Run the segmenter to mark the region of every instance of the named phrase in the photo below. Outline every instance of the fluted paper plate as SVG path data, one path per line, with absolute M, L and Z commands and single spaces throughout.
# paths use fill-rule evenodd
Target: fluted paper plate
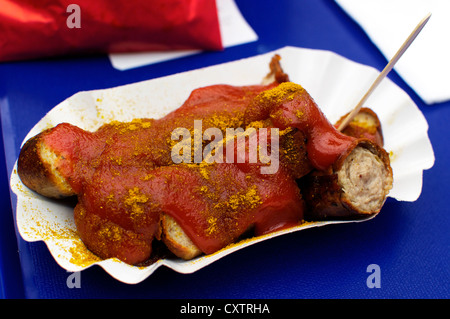
M 289 74 L 291 81 L 301 84 L 312 96 L 332 123 L 353 108 L 379 73 L 376 69 L 356 63 L 331 52 L 291 47 L 286 47 L 276 51 L 241 60 L 156 79 L 109 89 L 80 92 L 67 99 L 55 107 L 30 131 L 25 140 L 45 129 L 66 121 L 87 130 L 94 130 L 111 120 L 128 121 L 134 118 L 158 118 L 180 106 L 195 88 L 215 84 L 247 85 L 260 83 L 268 71 L 268 64 L 274 53 L 280 54 L 283 68 Z M 71 204 L 45 198 L 31 191 L 21 183 L 15 166 L 11 176 L 11 188 L 17 196 L 16 218 L 19 231 L 25 241 L 44 241 L 57 262 L 68 271 L 79 271 L 97 264 L 116 279 L 126 283 L 137 283 L 145 279 L 162 265 L 181 273 L 192 273 L 235 251 L 264 240 L 309 228 L 355 221 L 328 221 L 309 223 L 260 237 L 252 238 L 226 248 L 212 255 L 202 256 L 190 261 L 175 259 L 162 259 L 147 267 L 134 267 L 115 259 L 99 260 L 86 249 L 77 234 L 73 218 L 73 208 Z M 434 153 L 427 133 L 428 125 L 423 115 L 407 94 L 390 80 L 385 79 L 365 104 L 377 113 L 382 123 L 386 149 L 391 155 L 394 178 L 394 185 L 389 196 L 401 201 L 415 201 L 421 193 L 423 170 L 431 168 L 434 163 Z

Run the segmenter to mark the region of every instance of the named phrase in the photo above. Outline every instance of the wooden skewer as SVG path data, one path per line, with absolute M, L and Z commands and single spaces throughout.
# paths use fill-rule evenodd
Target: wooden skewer
M 428 13 L 421 21 L 405 41 L 396 53 L 383 70 L 378 76 L 369 89 L 355 107 L 348 115 L 343 121 L 338 128 L 339 132 L 343 130 L 359 112 L 362 106 L 368 98 L 387 75 L 389 73 L 400 58 L 409 47 L 414 40 L 421 31 L 431 17 L 431 13 Z

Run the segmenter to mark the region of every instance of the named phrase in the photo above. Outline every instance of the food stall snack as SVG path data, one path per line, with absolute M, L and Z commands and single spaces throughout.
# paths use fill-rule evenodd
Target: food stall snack
M 257 236 L 298 225 L 310 216 L 307 207 L 314 207 L 313 212 L 317 211 L 316 193 L 324 193 L 321 185 L 314 184 L 314 193 L 309 194 L 306 186 L 298 187 L 309 175 L 327 174 L 338 178 L 341 191 L 324 198 L 325 207 L 339 206 L 339 215 L 378 214 L 392 185 L 392 174 L 387 153 L 381 146 L 367 138 L 342 134 L 329 122 L 306 90 L 299 85 L 291 82 L 279 65 L 279 56 L 272 58 L 270 78 L 275 78 L 269 84 L 246 86 L 214 85 L 195 89 L 181 107 L 159 119 L 138 119 L 128 122 L 111 121 L 92 133 L 67 123 L 63 123 L 42 132 L 25 143 L 18 160 L 18 173 L 23 183 L 42 195 L 56 198 L 77 195 L 78 202 L 74 210 L 78 233 L 87 247 L 101 258 L 115 257 L 129 264 L 138 265 L 149 260 L 155 239 L 164 242 L 171 252 L 184 259 L 190 259 L 202 253 L 211 254 L 246 236 Z M 173 139 L 173 134 L 179 127 L 194 137 L 193 145 L 181 145 L 179 151 L 194 150 L 187 161 L 175 164 L 173 150 L 182 141 Z M 195 135 L 205 138 L 209 129 L 217 129 L 215 133 L 222 136 L 200 161 L 196 161 Z M 212 141 L 210 136 L 207 144 L 200 140 L 200 155 L 205 155 L 205 151 Z M 239 153 L 243 150 L 257 149 L 259 154 L 253 162 L 249 152 Z M 242 149 L 236 142 L 240 134 L 244 134 Z M 346 178 L 348 172 L 355 172 L 358 182 L 354 183 L 355 177 Z M 232 138 L 226 137 L 229 129 L 236 130 Z M 361 203 L 368 195 L 371 199 L 368 205 Z M 363 168 L 359 162 L 360 158 L 365 163 Z M 214 157 L 214 161 L 207 161 L 208 157 Z M 195 122 L 200 120 L 201 128 Z

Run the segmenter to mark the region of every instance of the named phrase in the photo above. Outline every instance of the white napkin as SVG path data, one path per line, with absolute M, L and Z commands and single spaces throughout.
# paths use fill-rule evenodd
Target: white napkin
M 421 97 L 423 101 L 429 104 L 450 100 L 450 0 L 335 0 L 362 28 L 386 58 L 390 60 L 418 23 L 431 11 L 432 16 L 422 31 L 394 67 L 396 71 L 411 88 Z
M 225 48 L 255 41 L 259 38 L 244 18 L 233 0 L 216 0 L 222 43 Z M 109 58 L 113 66 L 117 69 L 124 70 L 165 61 L 194 54 L 200 53 L 202 50 L 185 50 L 181 51 L 155 52 L 121 53 L 109 54 Z

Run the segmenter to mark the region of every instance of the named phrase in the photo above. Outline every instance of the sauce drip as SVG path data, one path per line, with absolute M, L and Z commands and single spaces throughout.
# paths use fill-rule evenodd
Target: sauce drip
M 307 140 L 306 145 L 309 159 L 312 165 L 319 170 L 323 170 L 327 168 L 336 161 L 339 156 L 351 145 L 355 138 L 340 133 L 327 119 L 309 94 L 300 85 L 289 82 L 281 84 L 275 88 L 263 92 L 257 96 L 246 111 L 245 117 L 246 122 L 270 118 L 274 126 L 284 130 L 289 127 L 298 129 L 304 133 Z

